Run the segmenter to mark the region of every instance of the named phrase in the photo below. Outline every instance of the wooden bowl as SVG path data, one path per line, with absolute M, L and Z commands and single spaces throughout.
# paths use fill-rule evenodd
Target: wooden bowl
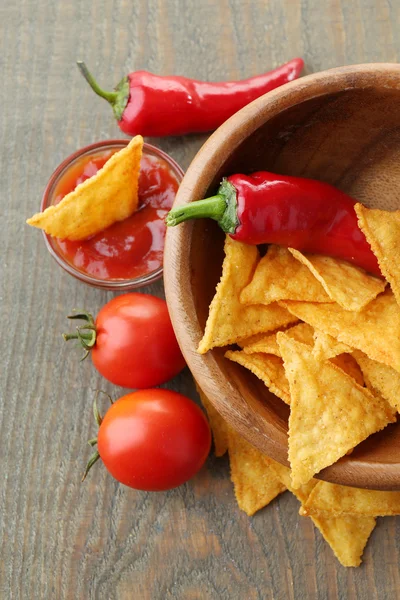
M 176 205 L 185 204 L 214 194 L 222 177 L 237 172 L 251 173 L 257 169 L 323 180 L 343 190 L 367 205 L 387 209 L 400 209 L 400 64 L 367 64 L 334 69 L 305 77 L 290 83 L 256 100 L 232 117 L 213 134 L 200 150 L 187 171 L 176 198 Z M 262 382 L 242 367 L 224 358 L 224 350 L 218 348 L 201 356 L 195 351 L 203 333 L 209 306 L 221 273 L 224 235 L 211 220 L 199 220 L 168 229 L 164 269 L 167 302 L 177 337 L 191 372 L 213 404 L 223 417 L 251 443 L 272 458 L 287 465 L 287 429 L 288 407 L 271 393 Z M 393 490 L 400 489 L 400 423 L 387 427 L 358 446 L 351 454 L 318 474 L 321 479 L 351 486 Z

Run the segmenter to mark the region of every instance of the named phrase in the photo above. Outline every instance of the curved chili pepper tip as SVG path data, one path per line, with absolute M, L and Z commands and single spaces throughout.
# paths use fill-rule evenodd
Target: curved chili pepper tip
M 123 78 L 112 92 L 106 91 L 101 88 L 83 61 L 77 61 L 77 66 L 85 79 L 96 94 L 109 102 L 113 109 L 114 115 L 120 121 L 127 104 L 129 97 L 129 82 L 127 77 Z

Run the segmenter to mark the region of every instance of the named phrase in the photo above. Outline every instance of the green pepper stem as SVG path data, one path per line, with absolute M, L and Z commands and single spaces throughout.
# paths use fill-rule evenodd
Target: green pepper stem
M 89 84 L 90 86 L 96 94 L 105 99 L 113 106 L 117 101 L 119 96 L 118 92 L 109 92 L 102 89 L 92 75 L 83 61 L 77 61 L 77 64 L 83 76 Z
M 175 226 L 189 219 L 206 218 L 211 218 L 218 221 L 223 217 L 227 204 L 225 197 L 220 194 L 201 200 L 195 201 L 183 206 L 172 209 L 168 214 L 165 221 L 168 226 Z

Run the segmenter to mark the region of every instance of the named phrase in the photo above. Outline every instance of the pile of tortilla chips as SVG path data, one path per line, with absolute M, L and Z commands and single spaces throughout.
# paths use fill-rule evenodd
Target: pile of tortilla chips
M 227 347 L 225 356 L 253 372 L 277 397 L 290 406 L 288 430 L 288 455 L 290 469 L 278 465 L 238 439 L 237 435 L 219 426 L 213 430 L 224 430 L 231 457 L 232 474 L 240 504 L 250 515 L 282 491 L 282 485 L 291 490 L 303 503 L 302 514 L 309 514 L 343 564 L 353 566 L 360 564 L 362 550 L 374 526 L 376 516 L 400 513 L 400 493 L 356 490 L 317 481 L 314 476 L 349 453 L 366 438 L 396 421 L 400 403 L 400 211 L 390 212 L 369 209 L 361 205 L 356 205 L 359 224 L 378 260 L 384 279 L 380 279 L 344 261 L 324 256 L 306 255 L 296 250 L 270 245 L 262 258 L 257 248 L 226 238 L 222 276 L 211 304 L 203 338 L 197 350 L 202 354 L 215 347 Z M 241 489 L 256 500 L 243 499 Z
M 198 386 L 201 400 L 207 412 L 213 434 L 215 455 L 222 456 L 228 451 L 230 461 L 231 475 L 237 502 L 240 508 L 250 516 L 266 506 L 281 493 L 289 490 L 302 503 L 298 514 L 310 518 L 332 549 L 337 558 L 344 567 L 355 567 L 360 565 L 364 549 L 376 523 L 376 517 L 400 514 L 400 492 L 384 492 L 359 489 L 333 484 L 313 478 L 307 483 L 295 489 L 292 484 L 290 469 L 263 454 L 245 440 L 225 422 Z
M 36 214 L 26 221 L 29 225 L 42 229 L 48 234 L 57 238 L 73 240 L 83 240 L 105 229 L 114 223 L 126 219 L 137 210 L 139 200 L 138 189 L 140 166 L 144 139 L 140 136 L 135 136 L 125 148 L 113 154 L 103 167 L 96 174 L 79 185 L 56 205 L 50 206 L 40 213 Z

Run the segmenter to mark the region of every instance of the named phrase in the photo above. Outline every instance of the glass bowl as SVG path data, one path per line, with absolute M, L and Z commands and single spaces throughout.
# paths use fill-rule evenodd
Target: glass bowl
M 154 282 L 162 277 L 163 269 L 162 265 L 155 270 L 132 279 L 104 279 L 93 276 L 80 270 L 66 259 L 61 252 L 56 240 L 42 231 L 46 246 L 54 260 L 67 272 L 83 283 L 106 290 L 126 291 L 136 289 Z M 56 203 L 56 192 L 58 185 L 68 172 L 72 168 L 85 156 L 98 157 L 109 151 L 116 151 L 121 149 L 129 143 L 130 139 L 117 139 L 98 142 L 85 147 L 77 151 L 65 159 L 52 174 L 44 192 L 41 204 L 41 211 Z M 144 143 L 143 150 L 143 155 L 152 156 L 165 163 L 168 167 L 170 172 L 176 179 L 179 185 L 182 180 L 184 173 L 180 166 L 167 154 L 155 146 Z

